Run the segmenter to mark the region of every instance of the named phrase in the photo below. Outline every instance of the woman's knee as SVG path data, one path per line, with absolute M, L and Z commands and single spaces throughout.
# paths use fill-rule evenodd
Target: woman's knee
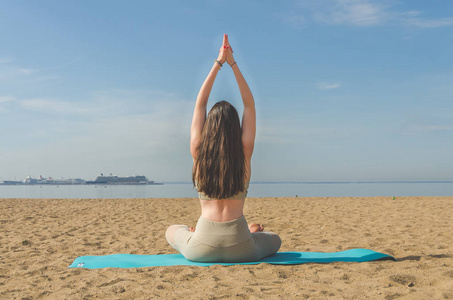
M 274 244 L 276 248 L 275 252 L 276 252 L 280 249 L 282 242 L 282 241 L 279 235 L 275 234 L 274 235 L 273 240 L 274 238 L 274 243 L 272 244 Z
M 174 237 L 177 230 L 183 228 L 189 230 L 189 227 L 185 225 L 172 225 L 168 228 L 167 229 L 165 235 L 166 239 L 168 242 L 168 243 L 172 245 L 176 243 L 175 242 Z
M 282 242 L 280 236 L 272 232 L 256 232 L 258 233 L 253 233 L 252 236 L 254 236 L 257 243 L 261 249 L 265 249 L 267 253 L 268 252 L 275 253 L 280 249 Z
M 270 232 L 266 232 L 268 241 L 269 245 L 270 243 L 271 252 L 277 253 L 276 252 L 280 249 L 282 242 L 280 236 L 274 233 Z

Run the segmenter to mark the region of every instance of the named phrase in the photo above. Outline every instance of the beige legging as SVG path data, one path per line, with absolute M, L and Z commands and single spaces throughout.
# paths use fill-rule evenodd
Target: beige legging
M 173 240 L 173 244 L 169 242 L 171 246 L 183 255 L 188 260 L 199 262 L 244 262 L 257 261 L 263 258 L 271 255 L 277 252 L 281 245 L 281 239 L 277 234 L 270 232 L 262 232 L 250 233 L 246 220 L 243 215 L 241 218 L 226 222 L 214 222 L 201 217 L 199 218 L 195 232 L 190 232 L 188 227 L 182 224 L 174 233 Z

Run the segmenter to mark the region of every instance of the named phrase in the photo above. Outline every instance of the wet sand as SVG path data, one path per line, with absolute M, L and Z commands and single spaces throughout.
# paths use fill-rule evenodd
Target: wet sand
M 263 223 L 266 229 L 278 233 L 283 241 L 280 251 L 306 251 L 327 252 L 358 248 L 366 248 L 396 256 L 398 262 L 382 261 L 359 263 L 310 264 L 281 266 L 267 264 L 205 267 L 181 266 L 126 269 L 73 269 L 68 267 L 76 257 L 84 255 L 102 255 L 118 253 L 147 254 L 176 253 L 166 242 L 164 234 L 167 227 L 173 224 L 195 225 L 200 213 L 198 200 L 193 198 L 167 199 L 92 199 L 77 200 L 59 199 L 0 199 L 0 299 L 148 299 L 153 298 L 176 299 L 305 299 L 453 299 L 453 197 L 401 197 L 394 200 L 390 197 L 371 197 L 367 198 L 247 198 L 244 213 L 247 221 Z

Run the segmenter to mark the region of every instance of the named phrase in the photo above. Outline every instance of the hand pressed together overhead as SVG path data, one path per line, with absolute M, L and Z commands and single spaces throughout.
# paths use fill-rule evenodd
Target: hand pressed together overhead
M 217 59 L 221 64 L 225 64 L 225 60 L 231 67 L 235 62 L 233 55 L 233 50 L 230 44 L 229 45 L 228 35 L 226 34 L 224 34 L 223 42 L 221 47 L 219 51 L 219 55 Z

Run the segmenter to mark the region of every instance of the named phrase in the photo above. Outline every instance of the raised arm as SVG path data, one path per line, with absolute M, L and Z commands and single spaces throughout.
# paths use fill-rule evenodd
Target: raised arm
M 201 140 L 201 135 L 204 124 L 206 117 L 206 109 L 210 93 L 218 72 L 221 66 L 226 60 L 226 51 L 227 39 L 225 34 L 224 36 L 224 40 L 219 52 L 219 56 L 212 67 L 210 72 L 202 85 L 197 97 L 192 121 L 191 130 L 190 149 L 192 157 L 195 159 L 197 155 L 197 150 Z
M 250 89 L 237 64 L 234 59 L 233 55 L 233 51 L 228 41 L 228 36 L 227 39 L 227 63 L 231 66 L 235 76 L 241 95 L 244 107 L 242 123 L 242 140 L 244 148 L 244 153 L 249 160 L 253 153 L 255 140 L 256 130 L 256 115 L 254 98 Z

